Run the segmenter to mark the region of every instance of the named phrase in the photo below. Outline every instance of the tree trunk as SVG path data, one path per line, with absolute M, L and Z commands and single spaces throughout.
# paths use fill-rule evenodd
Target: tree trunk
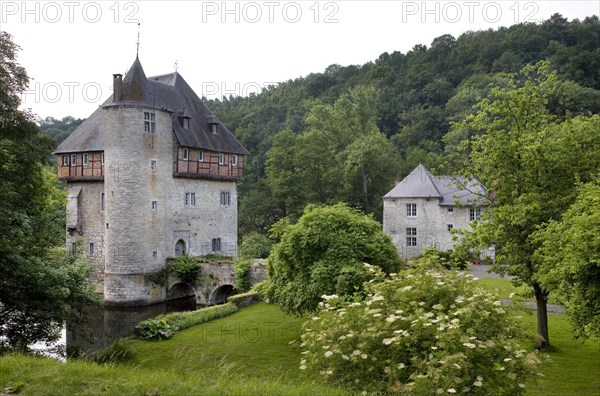
M 364 164 L 361 167 L 361 173 L 362 189 L 364 204 L 364 208 L 366 213 L 368 213 L 370 209 L 369 207 L 368 190 L 368 180 Z
M 536 282 L 533 285 L 536 300 L 537 314 L 537 338 L 536 349 L 543 349 L 550 346 L 548 327 L 547 304 L 547 293 Z

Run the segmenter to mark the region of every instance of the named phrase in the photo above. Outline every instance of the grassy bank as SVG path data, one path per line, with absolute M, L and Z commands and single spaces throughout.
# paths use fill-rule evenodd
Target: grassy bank
M 168 341 L 125 340 L 120 343 L 120 349 L 125 348 L 132 359 L 121 362 L 101 365 L 83 361 L 71 361 L 65 364 L 50 359 L 27 357 L 16 355 L 0 357 L 0 394 L 13 391 L 25 395 L 254 395 L 347 395 L 345 391 L 322 384 L 298 370 L 300 352 L 287 344 L 298 337 L 302 320 L 285 316 L 277 306 L 260 303 L 243 309 L 228 317 L 192 327 L 176 334 Z
M 124 340 L 120 347 L 126 349 L 131 360 L 102 365 L 81 361 L 62 363 L 50 359 L 26 357 L 15 355 L 0 357 L 0 394 L 16 391 L 24 395 L 185 395 L 349 395 L 342 390 L 324 385 L 318 379 L 298 370 L 300 355 L 299 350 L 287 344 L 298 337 L 303 319 L 285 316 L 277 306 L 260 303 L 240 310 L 231 316 L 192 327 L 176 334 L 169 341 Z M 547 357 L 539 369 L 545 375 L 527 385 L 527 395 L 591 395 L 600 393 L 600 380 L 597 375 L 600 363 L 600 342 L 581 343 L 571 337 L 567 317 L 559 314 L 550 314 L 550 335 L 555 350 L 541 354 Z M 533 337 L 535 330 L 535 315 L 524 315 L 521 320 Z

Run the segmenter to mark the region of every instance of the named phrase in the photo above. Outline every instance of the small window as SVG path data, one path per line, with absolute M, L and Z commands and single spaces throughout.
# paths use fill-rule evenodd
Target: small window
M 216 135 L 217 133 L 218 135 L 218 124 L 214 123 L 212 124 L 211 125 L 211 129 L 212 133 Z
M 183 150 L 183 160 L 189 160 L 189 149 L 185 148 Z
M 62 158 L 62 166 L 68 166 L 69 164 L 69 157 L 67 155 L 63 155 Z
M 159 257 L 158 256 L 158 252 L 157 251 L 153 251 L 152 253 L 152 257 L 155 258 Z
M 144 113 L 144 132 L 149 133 L 154 133 L 155 131 L 155 113 L 145 112 Z
M 406 215 L 409 217 L 416 217 L 417 215 L 417 205 L 413 203 L 408 203 L 410 204 L 406 204 Z
M 89 154 L 87 153 L 83 153 L 82 158 L 82 162 L 83 166 L 88 166 L 89 164 Z
M 219 154 L 219 165 L 224 165 L 225 163 L 225 155 L 223 154 Z
M 221 250 L 221 239 L 219 238 L 213 238 L 212 241 L 212 251 L 215 252 L 220 252 Z
M 406 228 L 406 246 L 409 247 L 416 247 L 417 245 L 417 229 L 415 228 Z
M 71 166 L 76 166 L 77 164 L 77 154 L 71 154 Z
M 105 156 L 104 151 L 101 155 L 101 165 L 104 166 L 105 162 Z
M 195 193 L 191 193 L 187 192 L 189 193 L 185 193 L 185 206 L 195 206 L 196 204 Z
M 190 119 L 186 117 L 185 116 L 182 120 L 183 128 L 185 129 L 189 129 L 190 125 Z
M 204 151 L 202 150 L 200 150 L 198 154 L 198 160 L 199 162 L 203 162 L 204 160 Z
M 150 163 L 150 167 L 151 171 L 156 171 L 157 165 L 157 161 L 155 160 L 151 160 Z
M 454 228 L 453 225 L 454 224 L 447 224 L 447 231 L 449 232 Z
M 472 221 L 478 221 L 480 220 L 481 212 L 480 208 L 469 208 L 469 220 Z
M 95 247 L 94 243 L 89 243 L 88 251 L 88 255 L 91 256 L 93 256 L 95 252 Z
M 221 192 L 220 195 L 220 204 L 224 206 L 229 206 L 231 201 L 230 200 L 230 192 Z
M 234 154 L 235 155 L 232 155 L 231 159 L 231 163 L 233 167 L 237 167 L 238 163 L 238 156 Z
M 101 200 L 101 210 L 104 211 L 105 209 L 105 193 L 101 193 L 100 202 Z
M 156 211 L 158 207 L 157 201 L 152 201 L 151 203 L 151 207 L 152 211 Z
M 448 208 L 447 209 L 447 213 L 449 214 L 453 214 L 454 212 L 454 208 L 450 207 Z

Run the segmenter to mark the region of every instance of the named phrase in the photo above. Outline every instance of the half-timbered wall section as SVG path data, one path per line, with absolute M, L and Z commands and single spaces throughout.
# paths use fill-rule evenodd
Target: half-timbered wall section
M 60 180 L 74 181 L 83 180 L 93 180 L 95 181 L 104 179 L 104 152 L 96 152 L 61 153 L 57 155 L 58 175 Z
M 222 153 L 194 148 L 184 147 L 178 147 L 176 166 L 174 172 L 174 176 L 185 177 L 191 177 L 222 180 L 241 180 L 243 177 L 244 161 L 244 155 L 228 153 Z

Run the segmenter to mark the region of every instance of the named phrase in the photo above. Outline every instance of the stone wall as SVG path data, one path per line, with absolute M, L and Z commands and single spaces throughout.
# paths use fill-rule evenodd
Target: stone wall
M 68 183 L 67 222 L 66 248 L 71 251 L 77 242 L 81 239 L 83 254 L 94 262 L 96 266 L 93 276 L 93 280 L 102 286 L 104 275 L 104 233 L 105 229 L 104 222 L 104 211 L 102 208 L 102 195 L 104 192 L 104 183 L 100 181 L 98 182 L 74 182 Z M 93 243 L 93 252 L 90 252 L 90 244 Z
M 401 258 L 406 259 L 420 255 L 423 249 L 433 247 L 441 251 L 453 250 L 454 245 L 451 233 L 448 229 L 448 224 L 457 229 L 468 229 L 470 223 L 468 207 L 440 206 L 438 199 L 414 198 L 384 199 L 383 231 L 390 236 Z M 417 228 L 417 246 L 406 246 L 406 228 Z M 409 217 L 406 213 L 406 206 L 409 202 L 417 205 L 417 217 Z
M 108 106 L 104 110 L 105 169 L 106 240 L 105 247 L 107 257 L 104 290 L 105 302 L 111 304 L 146 304 L 164 300 L 164 293 L 151 287 L 144 280 L 144 274 L 157 271 L 164 266 L 167 248 L 165 241 L 168 233 L 166 219 L 169 215 L 164 198 L 168 193 L 169 186 L 164 182 L 172 178 L 173 145 L 171 112 L 135 106 Z M 144 132 L 144 112 L 154 113 L 156 125 L 155 132 Z M 154 169 L 152 161 L 156 161 Z

